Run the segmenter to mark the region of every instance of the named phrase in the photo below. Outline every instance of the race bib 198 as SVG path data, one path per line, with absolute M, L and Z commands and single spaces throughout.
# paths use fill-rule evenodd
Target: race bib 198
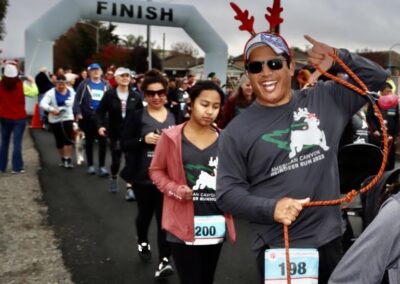
M 210 216 L 195 216 L 194 224 L 195 228 L 195 242 L 186 242 L 186 244 L 191 245 L 211 245 L 221 243 L 224 241 L 225 236 L 226 232 L 226 228 L 225 219 L 223 215 L 214 215 Z
M 290 271 L 292 284 L 318 284 L 318 277 L 319 255 L 317 249 L 297 249 L 289 249 L 290 259 Z M 286 264 L 285 249 L 269 249 L 265 251 L 264 259 L 265 279 L 264 284 L 287 284 Z

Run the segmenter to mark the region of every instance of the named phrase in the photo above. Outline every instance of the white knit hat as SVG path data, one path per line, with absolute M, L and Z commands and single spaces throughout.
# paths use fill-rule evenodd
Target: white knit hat
M 14 78 L 18 76 L 18 70 L 16 66 L 12 64 L 6 64 L 4 68 L 4 76 L 10 78 Z

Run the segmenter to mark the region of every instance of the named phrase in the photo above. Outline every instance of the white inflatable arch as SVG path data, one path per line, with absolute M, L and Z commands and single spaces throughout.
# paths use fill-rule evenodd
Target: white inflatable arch
M 205 75 L 211 72 L 215 72 L 224 83 L 227 71 L 227 46 L 224 41 L 198 12 L 196 8 L 190 5 L 183 5 L 155 2 L 124 0 L 115 0 L 111 1 L 105 0 L 63 0 L 58 3 L 49 9 L 50 10 L 25 30 L 25 68 L 27 74 L 35 75 L 42 66 L 53 67 L 53 44 L 56 39 L 77 22 L 84 19 L 158 26 L 180 27 L 190 36 L 205 53 L 205 63 L 204 71 Z

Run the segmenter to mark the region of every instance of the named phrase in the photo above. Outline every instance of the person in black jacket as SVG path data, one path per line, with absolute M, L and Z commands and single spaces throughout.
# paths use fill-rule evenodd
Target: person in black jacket
M 146 262 L 150 261 L 151 253 L 148 237 L 148 233 L 153 215 L 155 214 L 157 223 L 157 238 L 159 258 L 159 265 L 154 278 L 163 278 L 173 273 L 172 267 L 169 263 L 169 258 L 171 254 L 170 246 L 166 239 L 166 233 L 161 228 L 162 202 L 162 194 L 153 183 L 149 176 L 148 171 L 154 152 L 155 147 L 160 136 L 162 129 L 171 127 L 176 124 L 176 119 L 172 113 L 165 106 L 167 98 L 167 81 L 158 70 L 151 70 L 145 74 L 142 89 L 144 93 L 144 100 L 148 103 L 145 108 L 132 112 L 127 119 L 124 127 L 121 139 L 121 148 L 126 154 L 126 167 L 121 171 L 120 176 L 126 181 L 134 184 L 134 191 L 136 196 L 138 208 L 138 214 L 136 220 L 136 226 L 138 246 L 138 254 L 142 261 Z
M 116 193 L 118 190 L 118 184 L 117 179 L 120 166 L 122 153 L 120 145 L 120 141 L 122 130 L 125 120 L 131 111 L 143 108 L 143 105 L 141 96 L 130 88 L 131 72 L 128 68 L 120 67 L 116 70 L 114 75 L 117 83 L 117 87 L 106 91 L 96 111 L 97 116 L 98 134 L 103 137 L 108 137 L 110 144 L 111 158 L 112 160 L 110 170 L 111 174 L 110 189 L 111 193 Z M 125 197 L 127 201 L 135 200 L 135 198 L 131 183 L 127 183 L 127 189 Z
M 35 77 L 35 82 L 38 88 L 39 91 L 38 100 L 39 105 L 46 92 L 54 87 L 54 85 L 50 78 L 50 74 L 47 69 L 46 67 L 42 67 L 39 72 Z M 40 115 L 42 123 L 42 128 L 44 129 L 48 129 L 48 121 L 47 117 L 48 113 L 41 108 L 40 109 Z

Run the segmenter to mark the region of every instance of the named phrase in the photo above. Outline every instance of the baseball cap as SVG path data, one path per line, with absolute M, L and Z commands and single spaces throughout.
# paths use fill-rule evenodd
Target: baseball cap
M 119 76 L 125 74 L 129 74 L 131 77 L 131 70 L 128 68 L 122 67 L 118 67 L 120 68 L 117 68 L 114 74 L 114 76 Z
M 93 63 L 89 65 L 88 68 L 89 71 L 97 69 L 101 69 L 101 66 L 97 63 Z
M 6 64 L 4 68 L 4 76 L 10 78 L 14 78 L 18 76 L 18 71 L 16 66 L 12 64 Z
M 265 32 L 263 32 L 256 34 L 253 38 L 249 39 L 245 46 L 245 60 L 247 61 L 249 58 L 251 51 L 255 48 L 264 45 L 271 47 L 274 52 L 279 55 L 285 55 L 289 57 L 290 59 L 292 56 L 291 51 L 286 42 L 284 38 L 279 35 Z

